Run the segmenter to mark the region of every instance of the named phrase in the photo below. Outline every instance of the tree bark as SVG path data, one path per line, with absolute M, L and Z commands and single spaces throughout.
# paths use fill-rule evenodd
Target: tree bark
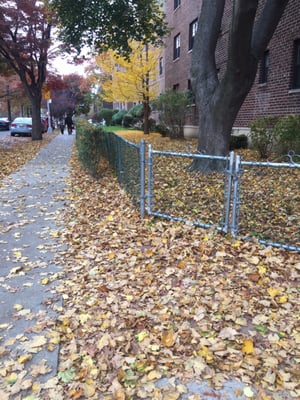
M 215 55 L 226 0 L 203 0 L 192 56 L 191 71 L 191 81 L 199 113 L 199 132 L 198 151 L 208 155 L 225 156 L 229 153 L 230 138 L 233 125 L 239 111 L 254 82 L 259 62 L 277 26 L 287 4 L 289 0 L 266 0 L 261 14 L 257 18 L 257 11 L 260 0 L 233 0 L 232 17 L 229 36 L 226 66 L 225 72 L 219 79 Z M 205 163 L 205 166 L 194 163 L 193 168 L 209 171 L 215 168 L 215 163 Z

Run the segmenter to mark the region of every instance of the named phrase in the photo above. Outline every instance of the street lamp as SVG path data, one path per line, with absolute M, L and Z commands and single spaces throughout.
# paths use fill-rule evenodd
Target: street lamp
M 47 105 L 48 121 L 48 126 L 47 133 L 52 133 L 51 115 L 50 112 L 50 105 L 52 102 L 51 98 L 50 97 L 47 101 Z

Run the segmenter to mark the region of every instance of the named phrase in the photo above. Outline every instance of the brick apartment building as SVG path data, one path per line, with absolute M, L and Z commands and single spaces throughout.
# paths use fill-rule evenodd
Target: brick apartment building
M 236 120 L 234 129 L 242 130 L 247 127 L 249 122 L 260 116 L 273 115 L 300 114 L 300 0 L 290 0 L 283 16 L 267 48 L 261 61 L 255 82 L 240 111 Z M 197 21 L 201 8 L 201 0 L 165 0 L 164 5 L 168 25 L 171 29 L 171 33 L 165 42 L 164 54 L 160 61 L 160 71 L 161 91 L 165 88 L 171 88 L 182 91 L 190 89 L 190 67 L 194 35 L 197 28 Z M 227 0 L 216 55 L 217 65 L 221 75 L 225 65 L 229 25 L 233 0 Z M 197 112 L 194 107 L 186 125 L 197 126 Z M 262 5 L 265 0 L 260 0 Z

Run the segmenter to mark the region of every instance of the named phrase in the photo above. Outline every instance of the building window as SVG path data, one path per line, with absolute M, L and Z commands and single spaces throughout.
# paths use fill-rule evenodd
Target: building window
M 173 58 L 174 60 L 180 57 L 180 34 L 179 34 L 174 37 L 174 51 Z
M 262 84 L 266 83 L 268 79 L 269 63 L 269 50 L 266 50 L 264 53 L 262 60 L 261 59 L 260 72 L 259 83 Z
M 293 71 L 293 89 L 300 89 L 300 39 L 299 39 L 294 42 L 294 52 Z
M 174 92 L 179 91 L 179 84 L 174 84 L 173 87 L 173 91 L 176 91 Z
M 159 60 L 159 75 L 162 75 L 163 73 L 163 57 L 160 57 Z
M 189 26 L 189 50 L 191 50 L 193 48 L 195 35 L 198 27 L 198 21 L 196 18 Z
M 188 91 L 190 95 L 192 102 L 192 104 L 195 104 L 195 96 L 192 89 L 191 81 L 192 80 L 188 79 Z
M 174 10 L 178 8 L 181 4 L 181 0 L 174 0 Z

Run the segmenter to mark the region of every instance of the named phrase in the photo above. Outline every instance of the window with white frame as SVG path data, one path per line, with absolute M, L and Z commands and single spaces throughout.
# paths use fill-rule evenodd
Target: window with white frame
M 181 4 L 181 0 L 174 0 L 174 10 L 178 8 Z
M 198 19 L 196 19 L 190 23 L 189 28 L 189 49 L 190 51 L 193 47 L 194 43 L 194 39 L 197 31 L 198 25 Z
M 179 58 L 180 56 L 180 34 L 177 34 L 174 38 L 174 47 L 173 58 L 174 60 Z

